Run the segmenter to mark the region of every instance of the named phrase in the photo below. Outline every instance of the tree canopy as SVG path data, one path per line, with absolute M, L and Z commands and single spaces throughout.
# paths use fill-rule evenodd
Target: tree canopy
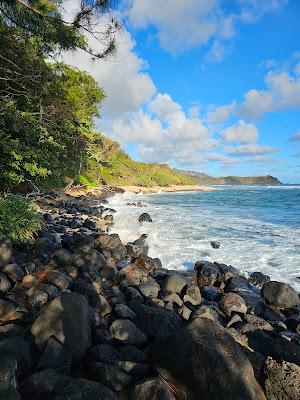
M 0 154 L 0 189 L 9 189 L 23 183 L 30 182 L 46 186 L 61 185 L 76 177 L 85 167 L 92 143 L 96 134 L 93 130 L 93 118 L 99 115 L 99 105 L 105 96 L 103 91 L 89 74 L 70 67 L 60 62 L 55 62 L 51 56 L 62 50 L 81 48 L 89 52 L 92 56 L 100 58 L 112 51 L 114 41 L 112 26 L 118 27 L 112 19 L 109 32 L 104 32 L 102 37 L 101 52 L 94 54 L 88 47 L 87 40 L 83 33 L 93 34 L 93 20 L 108 12 L 112 5 L 110 1 L 92 1 L 82 2 L 81 9 L 69 24 L 62 19 L 59 9 L 63 6 L 63 1 L 47 0 L 0 0 Z

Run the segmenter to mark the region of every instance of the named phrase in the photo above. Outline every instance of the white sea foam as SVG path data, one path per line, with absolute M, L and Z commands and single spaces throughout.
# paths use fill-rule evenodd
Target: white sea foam
M 143 233 L 148 234 L 148 240 L 150 247 L 149 255 L 153 257 L 159 257 L 166 268 L 179 270 L 193 268 L 195 261 L 202 259 L 221 262 L 235 266 L 246 275 L 254 271 L 260 271 L 269 275 L 273 279 L 290 283 L 295 289 L 300 290 L 300 282 L 297 278 L 300 274 L 300 229 L 266 222 L 256 219 L 254 215 L 248 215 L 246 219 L 227 212 L 223 214 L 217 213 L 208 206 L 195 207 L 194 203 L 189 204 L 187 193 L 176 193 L 178 201 L 168 203 L 166 196 L 175 196 L 171 193 L 166 193 L 150 195 L 127 193 L 118 194 L 111 198 L 109 206 L 117 210 L 115 222 L 111 232 L 117 232 L 124 243 L 134 240 Z M 138 217 L 143 212 L 149 212 L 154 222 L 139 224 Z M 143 202 L 148 207 L 140 208 L 126 205 L 127 202 Z M 210 240 L 218 240 L 221 244 L 220 249 L 213 249 L 210 244 Z M 164 201 L 160 202 L 160 195 L 161 197 Z

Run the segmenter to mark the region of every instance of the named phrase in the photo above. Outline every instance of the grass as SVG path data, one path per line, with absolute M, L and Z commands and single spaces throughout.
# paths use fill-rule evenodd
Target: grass
M 36 211 L 31 202 L 23 197 L 16 195 L 8 194 L 0 197 L 0 233 L 10 238 L 15 243 L 25 243 L 31 240 L 41 227 L 42 223 L 40 214 Z

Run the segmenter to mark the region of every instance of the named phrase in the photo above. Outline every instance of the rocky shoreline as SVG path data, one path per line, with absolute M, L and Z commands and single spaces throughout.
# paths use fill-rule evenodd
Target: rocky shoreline
M 258 271 L 246 279 L 232 266 L 204 261 L 196 261 L 194 270 L 185 272 L 169 271 L 163 268 L 159 259 L 149 258 L 146 234 L 131 243 L 122 243 L 118 235 L 109 233 L 115 211 L 105 205 L 105 197 L 99 198 L 99 194 L 75 197 L 49 192 L 35 198 L 44 219 L 43 230 L 30 246 L 13 246 L 8 238 L 0 237 L 0 399 L 11 400 L 118 400 L 197 400 L 300 400 L 300 295 L 287 284 L 273 281 Z M 155 216 L 140 212 L 140 224 L 150 223 Z

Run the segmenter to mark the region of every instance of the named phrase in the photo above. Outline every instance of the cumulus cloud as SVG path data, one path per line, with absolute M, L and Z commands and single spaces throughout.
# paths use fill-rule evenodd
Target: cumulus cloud
M 262 2 L 258 0 L 235 0 L 236 12 L 229 13 L 224 11 L 223 2 L 218 0 L 171 0 L 134 0 L 130 15 L 130 20 L 134 28 L 139 29 L 145 29 L 151 27 L 156 29 L 158 39 L 162 48 L 171 53 L 175 54 L 212 42 L 211 48 L 207 55 L 207 62 L 220 62 L 228 52 L 227 47 L 228 43 L 223 43 L 235 35 L 235 26 L 239 23 L 253 23 L 267 13 L 276 11 L 287 3 L 287 0 L 265 0 Z M 129 0 L 124 0 L 122 5 L 128 6 Z
M 254 143 L 258 140 L 259 133 L 255 125 L 246 123 L 245 121 L 241 120 L 240 119 L 237 123 L 227 128 L 223 131 L 221 135 L 224 141 L 228 142 L 245 143 Z
M 228 119 L 232 110 L 235 106 L 235 105 L 233 102 L 231 105 L 227 105 L 215 107 L 214 108 L 213 110 L 208 112 L 207 118 L 209 122 L 215 123 L 224 122 Z
M 225 148 L 226 153 L 232 155 L 241 157 L 248 156 L 254 156 L 267 154 L 276 152 L 279 150 L 275 147 L 267 146 L 265 145 L 251 144 L 247 144 L 245 145 L 241 145 L 236 147 L 232 146 L 229 146 Z
M 300 74 L 297 68 L 293 70 L 287 71 L 272 71 L 267 74 L 265 78 L 266 89 L 262 90 L 252 89 L 245 94 L 243 103 L 238 106 L 236 110 L 239 115 L 255 120 L 259 118 L 263 113 L 289 109 L 300 109 Z M 299 63 L 296 67 L 300 65 Z

